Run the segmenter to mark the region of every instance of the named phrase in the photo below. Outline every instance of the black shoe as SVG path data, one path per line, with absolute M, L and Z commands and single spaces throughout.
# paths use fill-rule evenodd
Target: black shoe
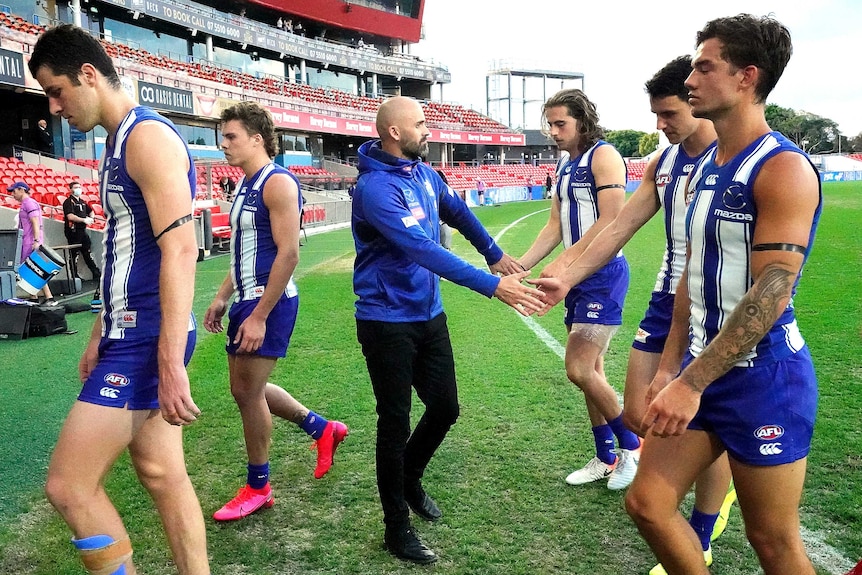
M 421 542 L 411 525 L 399 527 L 387 527 L 384 539 L 385 546 L 389 552 L 397 558 L 419 564 L 428 564 L 436 562 L 437 558 L 436 554 Z
M 436 521 L 442 517 L 442 513 L 436 503 L 420 486 L 416 490 L 408 489 L 405 492 L 405 499 L 408 505 L 413 512 L 420 517 L 428 521 Z

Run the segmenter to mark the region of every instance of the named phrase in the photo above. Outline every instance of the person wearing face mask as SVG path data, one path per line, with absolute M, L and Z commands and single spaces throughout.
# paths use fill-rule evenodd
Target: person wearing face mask
M 86 231 L 87 226 L 94 222 L 94 213 L 92 209 L 82 198 L 83 187 L 80 182 L 74 181 L 69 184 L 71 195 L 64 201 L 63 206 L 65 224 L 64 233 L 69 244 L 73 245 L 80 244 L 80 247 L 70 250 L 72 262 L 76 262 L 79 254 L 80 254 L 91 273 L 94 280 L 99 281 L 101 277 L 100 269 L 93 259 L 91 252 L 91 241 Z

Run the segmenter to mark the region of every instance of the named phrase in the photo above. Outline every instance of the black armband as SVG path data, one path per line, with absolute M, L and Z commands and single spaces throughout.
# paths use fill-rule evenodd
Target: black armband
M 795 252 L 804 254 L 807 248 L 798 244 L 784 243 L 765 243 L 754 245 L 751 249 L 754 251 L 784 251 Z
M 173 229 L 181 226 L 188 222 L 193 220 L 192 214 L 189 214 L 180 218 L 179 218 L 166 227 L 162 232 L 155 237 L 156 242 L 166 233 Z
M 625 185 L 619 184 L 606 184 L 608 185 L 603 185 L 596 188 L 596 192 L 606 189 L 611 188 L 616 188 L 625 189 Z

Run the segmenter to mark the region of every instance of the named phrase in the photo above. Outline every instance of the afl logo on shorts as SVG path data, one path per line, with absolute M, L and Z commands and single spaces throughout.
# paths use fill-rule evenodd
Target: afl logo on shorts
M 592 302 L 587 304 L 587 309 L 591 311 L 600 311 L 603 309 L 603 305 L 601 303 L 597 302 Z
M 764 425 L 755 430 L 754 436 L 763 441 L 772 441 L 784 436 L 784 429 L 778 425 Z
M 109 373 L 104 376 L 104 381 L 108 384 L 115 387 L 125 387 L 130 383 L 127 377 L 121 374 L 115 373 Z

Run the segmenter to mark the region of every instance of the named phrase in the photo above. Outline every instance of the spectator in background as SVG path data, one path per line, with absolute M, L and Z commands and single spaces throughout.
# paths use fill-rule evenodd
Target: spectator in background
M 7 189 L 20 204 L 18 214 L 18 228 L 22 230 L 21 263 L 27 260 L 33 252 L 39 248 L 44 242 L 43 221 L 41 207 L 30 195 L 30 188 L 24 181 L 18 181 L 10 185 Z M 48 305 L 57 305 L 47 282 L 42 291 Z
M 233 199 L 233 195 L 236 188 L 236 183 L 233 179 L 226 175 L 223 175 L 219 183 L 222 190 L 224 194 L 226 201 L 231 202 Z
M 281 30 L 284 29 L 284 21 L 282 17 L 279 17 L 276 23 L 276 28 Z
M 440 222 L 440 244 L 447 250 L 451 250 L 452 234 L 453 236 L 452 228 L 441 219 Z M 446 177 L 442 170 L 436 170 L 436 172 L 440 177 L 444 184 L 451 190 Z
M 74 181 L 68 184 L 71 194 L 63 203 L 64 221 L 65 219 L 64 234 L 69 244 L 79 244 L 80 248 L 74 248 L 70 250 L 71 263 L 75 262 L 80 253 L 90 271 L 94 280 L 99 281 L 101 277 L 99 268 L 94 261 L 91 254 L 91 240 L 86 230 L 88 225 L 92 224 L 94 220 L 94 213 L 92 209 L 82 198 L 83 187 L 80 182 Z M 99 299 L 99 288 L 97 288 L 95 299 Z
M 294 29 L 293 24 L 291 19 L 286 19 L 284 23 L 284 30 L 289 33 L 293 33 Z
M 40 119 L 37 124 L 37 144 L 40 151 L 47 154 L 53 154 L 54 148 L 53 136 L 47 127 L 47 121 L 44 119 Z
M 480 178 L 476 178 L 476 186 L 478 197 L 478 205 L 481 206 L 485 205 L 485 195 L 486 185 L 484 181 Z
M 553 183 L 553 178 L 549 172 L 546 177 L 545 184 L 545 198 L 548 199 L 552 196 Z

